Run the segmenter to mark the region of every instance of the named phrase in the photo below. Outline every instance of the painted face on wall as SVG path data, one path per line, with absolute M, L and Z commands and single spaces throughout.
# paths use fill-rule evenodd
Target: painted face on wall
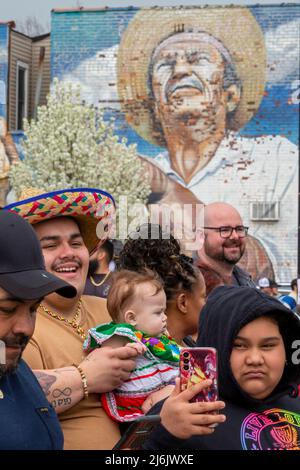
M 192 128 L 201 136 L 214 132 L 220 127 L 225 127 L 225 121 L 227 109 L 228 92 L 223 89 L 224 69 L 224 60 L 218 49 L 212 44 L 199 41 L 182 41 L 179 34 L 178 41 L 166 42 L 165 46 L 161 45 L 153 57 L 153 65 L 152 84 L 153 92 L 156 103 L 156 116 L 160 121 L 165 131 L 167 126 L 176 122 Z

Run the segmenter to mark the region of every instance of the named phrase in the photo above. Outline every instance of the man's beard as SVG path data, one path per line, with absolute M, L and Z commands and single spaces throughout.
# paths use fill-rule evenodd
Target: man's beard
M 0 380 L 5 376 L 11 374 L 15 372 L 18 367 L 19 364 L 21 359 L 21 354 L 20 354 L 16 361 L 12 364 L 8 366 L 9 365 L 4 364 L 0 364 Z
M 240 245 L 239 247 L 240 249 L 239 254 L 235 255 L 234 257 L 230 257 L 226 256 L 224 249 L 223 250 L 223 258 L 228 264 L 232 264 L 233 265 L 237 264 L 243 255 L 244 251 Z
M 234 243 L 230 244 L 227 246 L 223 246 L 221 251 L 220 252 L 216 252 L 215 248 L 211 248 L 209 244 L 205 240 L 204 245 L 204 249 L 207 256 L 216 261 L 219 261 L 224 262 L 228 264 L 233 265 L 237 264 L 243 255 L 245 250 L 245 247 L 240 243 Z M 239 248 L 239 252 L 238 253 L 231 256 L 227 255 L 225 249 L 231 247 L 232 246 Z
M 6 347 L 11 346 L 18 346 L 22 347 L 20 353 L 12 363 L 8 364 L 1 364 L 0 362 L 0 380 L 6 375 L 10 374 L 16 371 L 20 362 L 22 355 L 23 352 L 30 339 L 29 337 L 22 334 L 17 334 L 19 335 L 15 335 L 4 337 L 5 338 L 0 338 L 3 343 L 4 341 L 4 343 Z

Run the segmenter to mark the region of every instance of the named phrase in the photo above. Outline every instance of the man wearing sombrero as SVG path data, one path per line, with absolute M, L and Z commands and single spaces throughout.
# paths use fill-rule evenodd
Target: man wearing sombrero
M 289 201 L 297 195 L 297 147 L 282 136 L 265 136 L 257 138 L 243 138 L 236 133 L 257 113 L 264 91 L 266 66 L 266 54 L 263 34 L 255 18 L 247 8 L 159 9 L 137 12 L 121 39 L 118 58 L 118 86 L 120 99 L 128 122 L 140 136 L 150 142 L 168 148 L 151 159 L 172 179 L 191 191 L 197 198 L 205 203 L 217 201 L 227 202 L 240 209 L 245 225 L 249 224 L 250 202 L 280 203 L 280 218 L 276 225 L 258 222 L 255 228 L 255 235 L 263 245 L 282 281 L 290 280 L 289 259 L 296 259 L 297 241 L 296 233 L 297 207 Z M 282 231 L 291 226 L 291 220 L 295 220 L 292 237 L 283 244 Z
M 105 232 L 105 225 L 110 224 L 114 208 L 114 200 L 109 194 L 97 189 L 85 188 L 77 188 L 41 194 L 37 191 L 31 192 L 31 196 L 4 208 L 20 215 L 32 224 L 40 241 L 47 271 L 67 282 L 77 288 L 77 296 L 72 299 L 65 299 L 56 293 L 48 295 L 39 306 L 35 332 L 24 354 L 25 360 L 34 371 L 48 399 L 54 406 L 59 417 L 64 435 L 65 449 L 111 449 L 120 436 L 117 424 L 111 421 L 101 407 L 98 393 L 110 391 L 127 379 L 135 364 L 134 359 L 137 354 L 133 349 L 127 347 L 105 350 L 98 349 L 85 357 L 83 353 L 83 344 L 87 331 L 96 325 L 110 320 L 106 307 L 106 300 L 95 297 L 82 295 L 85 287 L 89 261 L 89 254 L 99 243 L 98 237 Z

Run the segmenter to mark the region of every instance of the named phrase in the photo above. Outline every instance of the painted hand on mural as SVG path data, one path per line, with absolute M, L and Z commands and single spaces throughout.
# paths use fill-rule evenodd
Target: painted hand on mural
M 158 166 L 153 163 L 150 158 L 139 157 L 145 171 L 149 176 L 152 193 L 150 196 L 150 203 L 154 203 L 156 202 L 170 204 L 174 203 L 185 204 L 203 204 L 192 192 L 167 176 Z
M 187 254 L 192 255 L 192 251 L 197 249 L 196 246 L 192 248 L 195 242 L 197 233 L 196 232 L 197 227 L 200 227 L 200 221 L 201 211 L 203 204 L 192 192 L 169 177 L 156 165 L 149 159 L 140 156 L 143 167 L 145 173 L 149 179 L 152 192 L 149 196 L 148 203 L 148 210 L 152 221 L 165 227 L 166 231 L 171 230 L 174 235 L 181 243 L 182 248 Z
M 245 250 L 243 256 L 237 265 L 250 274 L 253 280 L 257 279 L 263 275 L 271 279 L 275 279 L 275 275 L 272 263 L 266 251 L 260 242 L 254 237 L 248 234 L 246 241 L 246 245 Z

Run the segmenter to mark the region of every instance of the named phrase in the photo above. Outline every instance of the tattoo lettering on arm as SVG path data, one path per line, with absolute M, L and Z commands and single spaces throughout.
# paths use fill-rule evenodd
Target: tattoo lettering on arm
M 35 370 L 34 372 L 49 402 L 54 407 L 57 414 L 62 413 L 76 405 L 80 401 L 82 400 L 84 396 L 81 378 L 76 366 L 68 366 L 63 368 L 47 370 Z
M 59 407 L 66 406 L 70 406 L 72 403 L 71 394 L 72 396 L 72 389 L 69 387 L 67 387 L 63 389 L 54 389 L 52 393 L 52 397 L 55 399 L 52 402 L 52 406 L 55 408 L 59 406 Z
M 35 371 L 34 373 L 42 388 L 46 396 L 49 396 L 51 387 L 57 379 L 57 378 L 55 375 L 47 374 L 43 372 L 39 371 Z

